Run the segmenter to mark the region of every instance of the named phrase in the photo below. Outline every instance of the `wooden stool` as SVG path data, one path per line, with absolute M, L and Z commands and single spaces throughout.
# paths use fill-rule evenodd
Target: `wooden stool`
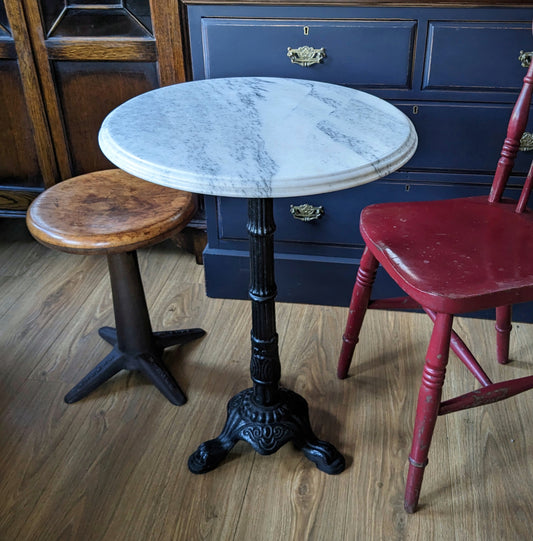
M 76 402 L 87 395 L 122 369 L 141 371 L 173 404 L 180 405 L 186 402 L 186 397 L 172 375 L 162 363 L 163 350 L 169 346 L 186 343 L 206 334 L 202 329 L 153 332 L 151 326 L 138 264 L 136 249 L 162 241 L 185 227 L 196 211 L 194 195 L 144 181 L 117 169 L 86 174 L 61 182 L 47 190 L 34 200 L 27 213 L 27 225 L 32 235 L 41 243 L 50 248 L 77 254 L 106 254 L 110 275 L 116 328 L 104 327 L 99 330 L 100 336 L 114 346 L 113 350 L 64 397 L 67 403 Z

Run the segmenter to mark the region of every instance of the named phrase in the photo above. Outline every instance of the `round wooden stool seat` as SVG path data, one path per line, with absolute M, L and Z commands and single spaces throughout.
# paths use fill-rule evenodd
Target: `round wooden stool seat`
M 30 206 L 27 216 L 28 229 L 36 239 L 49 247 L 72 253 L 110 253 L 128 251 L 161 241 L 184 228 L 196 211 L 195 199 L 192 194 L 141 180 L 119 169 L 113 169 L 86 174 L 58 183 L 41 194 Z
M 70 404 L 83 398 L 121 370 L 134 370 L 143 373 L 172 404 L 180 405 L 186 402 L 185 395 L 172 375 L 162 361 L 164 348 L 183 344 L 201 337 L 206 333 L 200 328 L 153 332 L 151 325 L 139 268 L 136 249 L 162 241 L 185 227 L 196 211 L 195 199 L 192 194 L 147 182 L 116 169 L 86 174 L 61 182 L 39 195 L 30 206 L 26 221 L 31 234 L 42 244 L 58 250 L 80 254 L 106 254 L 110 277 L 116 328 L 104 327 L 99 329 L 99 335 L 113 346 L 113 350 L 75 386 L 65 395 L 65 401 Z

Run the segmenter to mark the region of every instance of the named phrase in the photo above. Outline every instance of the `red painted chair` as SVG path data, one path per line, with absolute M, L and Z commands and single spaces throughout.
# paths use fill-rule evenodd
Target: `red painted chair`
M 375 204 L 363 209 L 360 220 L 360 229 L 366 245 L 358 271 L 338 366 L 338 378 L 346 378 L 363 319 L 367 308 L 422 308 L 434 322 L 420 387 L 405 495 L 405 508 L 408 513 L 416 512 L 427 457 L 437 416 L 498 401 L 515 395 L 533 387 L 533 375 L 496 384 L 491 381 L 463 342 L 452 329 L 453 315 L 491 308 L 496 308 L 497 358 L 502 365 L 508 361 L 509 340 L 511 327 L 511 305 L 533 300 L 533 212 L 526 207 L 533 183 L 533 164 L 526 179 L 518 202 L 502 196 L 526 127 L 533 88 L 533 63 L 532 61 L 511 117 L 489 197 L 474 197 L 437 201 Z M 450 400 L 440 401 L 450 346 L 481 384 L 481 388 Z M 379 263 L 408 296 L 403 298 L 371 301 L 371 289 Z

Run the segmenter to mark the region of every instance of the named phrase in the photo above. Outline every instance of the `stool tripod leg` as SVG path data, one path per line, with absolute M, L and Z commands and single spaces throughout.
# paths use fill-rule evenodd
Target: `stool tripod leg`
M 193 328 L 189 329 L 166 331 L 159 331 L 153 333 L 156 345 L 158 351 L 161 351 L 169 347 L 177 345 L 182 345 L 202 337 L 207 333 L 203 329 L 197 328 Z M 99 329 L 99 335 L 106 341 L 114 346 L 117 344 L 117 334 L 116 329 L 107 326 Z
M 154 333 L 157 346 L 162 349 L 176 345 L 182 345 L 199 338 L 205 335 L 206 333 L 203 329 L 197 328 L 190 329 L 169 331 L 159 331 Z
M 147 377 L 160 392 L 174 405 L 183 405 L 187 400 L 185 395 L 172 375 L 158 358 L 148 353 L 138 355 L 136 361 L 138 364 L 137 369 Z
M 107 342 L 112 345 L 115 346 L 117 342 L 116 329 L 112 327 L 107 326 L 105 327 L 101 327 L 98 331 L 99 334 L 101 338 L 102 338 Z
M 118 350 L 114 349 L 104 359 L 66 394 L 64 401 L 69 404 L 79 401 L 117 373 L 122 370 L 124 361 L 123 356 Z

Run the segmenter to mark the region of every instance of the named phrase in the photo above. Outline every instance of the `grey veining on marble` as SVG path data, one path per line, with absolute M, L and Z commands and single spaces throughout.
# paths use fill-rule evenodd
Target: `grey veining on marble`
M 244 77 L 195 81 L 159 88 L 131 99 L 112 111 L 103 122 L 99 135 L 99 143 L 103 152 L 117 167 L 146 180 L 191 192 L 223 196 L 267 198 L 314 194 L 340 190 L 381 178 L 398 169 L 411 158 L 417 146 L 417 136 L 411 121 L 399 110 L 383 100 L 359 91 L 327 83 L 290 79 Z

